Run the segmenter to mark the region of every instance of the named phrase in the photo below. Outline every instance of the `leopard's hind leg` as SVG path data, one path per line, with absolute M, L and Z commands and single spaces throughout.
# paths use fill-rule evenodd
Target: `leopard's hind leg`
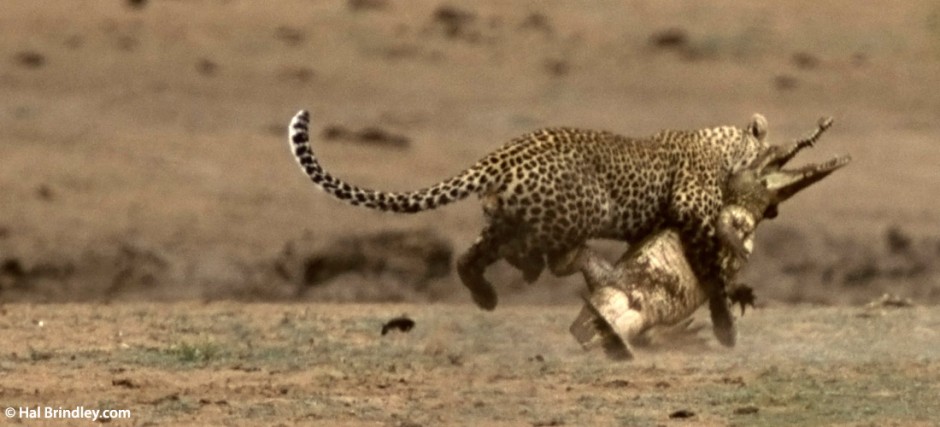
M 463 284 L 469 289 L 476 304 L 480 307 L 487 310 L 493 310 L 497 304 L 497 296 L 492 286 L 484 277 L 485 269 L 500 259 L 504 259 L 511 265 L 522 272 L 524 280 L 528 283 L 533 283 L 541 274 L 545 267 L 545 256 L 536 250 L 529 248 L 523 243 L 525 239 L 521 238 L 518 227 L 511 226 L 501 221 L 497 220 L 486 226 L 472 246 L 458 259 L 457 270 Z
M 492 219 L 484 228 L 476 240 L 467 251 L 460 256 L 457 261 L 457 272 L 464 286 L 468 288 L 476 305 L 485 310 L 494 310 L 497 304 L 498 297 L 491 283 L 485 278 L 484 274 L 486 269 L 501 258 L 506 246 L 513 241 L 512 228 L 498 219 Z

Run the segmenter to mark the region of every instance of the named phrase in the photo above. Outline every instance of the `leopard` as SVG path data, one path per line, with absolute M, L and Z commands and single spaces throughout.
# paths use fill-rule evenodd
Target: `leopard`
M 729 125 L 689 130 L 663 130 L 646 137 L 628 137 L 608 131 L 571 127 L 547 127 L 515 137 L 454 176 L 414 191 L 390 192 L 360 187 L 335 177 L 324 169 L 309 143 L 310 112 L 303 109 L 293 116 L 288 131 L 290 149 L 301 169 L 319 189 L 348 204 L 387 212 L 411 214 L 435 209 L 475 195 L 481 200 L 485 223 L 478 237 L 457 260 L 457 274 L 479 308 L 486 310 L 496 309 L 498 298 L 495 290 L 484 274 L 488 267 L 502 259 L 521 271 L 526 282 L 535 282 L 546 267 L 557 276 L 575 273 L 559 266 L 590 239 L 608 239 L 632 244 L 661 229 L 676 228 L 696 276 L 707 290 L 713 327 L 722 345 L 733 346 L 733 324 L 718 254 L 723 246 L 716 228 L 728 179 L 747 166 L 767 147 L 768 122 L 762 114 L 754 114 L 744 128 Z

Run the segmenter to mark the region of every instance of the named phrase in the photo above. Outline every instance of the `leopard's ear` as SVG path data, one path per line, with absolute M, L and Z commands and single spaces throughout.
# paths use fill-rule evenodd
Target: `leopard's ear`
M 756 112 L 752 117 L 747 129 L 748 133 L 759 141 L 763 142 L 767 134 L 768 130 L 768 123 L 766 118 L 762 115 Z

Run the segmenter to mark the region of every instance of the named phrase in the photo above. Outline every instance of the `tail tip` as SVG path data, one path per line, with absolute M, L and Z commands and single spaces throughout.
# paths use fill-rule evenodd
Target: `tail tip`
M 306 132 L 309 122 L 309 118 L 310 116 L 308 110 L 301 110 L 296 113 L 290 123 L 289 127 L 289 131 L 292 135 L 299 132 Z
M 306 122 L 309 121 L 310 116 L 309 111 L 305 109 L 300 109 L 294 116 L 294 121 Z

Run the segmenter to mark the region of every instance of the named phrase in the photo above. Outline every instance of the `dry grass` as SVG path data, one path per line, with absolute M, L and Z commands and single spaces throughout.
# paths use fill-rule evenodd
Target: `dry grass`
M 743 318 L 738 349 L 724 350 L 705 332 L 707 346 L 645 349 L 634 362 L 609 362 L 598 352 L 584 353 L 566 331 L 578 308 L 513 307 L 485 314 L 470 306 L 354 305 L 280 305 L 229 303 L 109 306 L 87 305 L 7 305 L 0 326 L 9 344 L 0 358 L 4 379 L 0 401 L 4 406 L 59 405 L 132 409 L 131 424 L 170 423 L 253 425 L 324 423 L 341 425 L 657 425 L 670 422 L 670 414 L 680 410 L 692 411 L 692 425 L 829 425 L 853 423 L 927 425 L 939 414 L 940 353 L 937 347 L 940 313 L 936 308 L 852 309 L 795 307 L 759 310 Z M 411 332 L 380 335 L 382 323 L 405 312 L 418 323 Z

